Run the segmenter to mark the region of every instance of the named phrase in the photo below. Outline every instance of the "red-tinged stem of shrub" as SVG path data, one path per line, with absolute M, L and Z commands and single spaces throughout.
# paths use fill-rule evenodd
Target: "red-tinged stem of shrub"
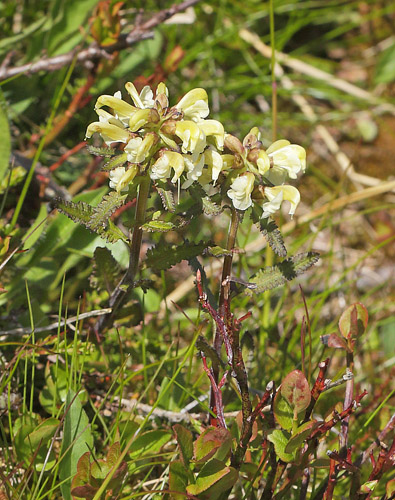
M 339 444 L 340 450 L 344 450 L 341 452 L 344 454 L 348 444 L 349 421 L 349 417 L 342 420 L 339 438 Z M 353 399 L 354 385 L 354 377 L 346 381 L 345 396 L 343 407 L 344 409 L 348 408 L 351 403 Z M 346 357 L 347 367 L 353 374 L 354 365 L 353 352 L 347 352 Z
M 329 475 L 328 484 L 323 497 L 323 500 L 332 500 L 337 477 L 337 469 L 336 465 L 337 463 L 334 459 L 330 459 L 330 468 Z
M 325 389 L 325 378 L 329 363 L 329 357 L 326 360 L 319 363 L 319 372 L 316 379 L 312 389 L 311 390 L 311 400 L 309 406 L 306 411 L 305 415 L 304 422 L 308 421 L 311 415 L 315 405 L 320 395 Z
M 218 312 L 223 321 L 225 320 L 225 300 L 229 300 L 230 280 L 233 256 L 232 251 L 234 249 L 239 221 L 239 216 L 236 209 L 232 208 L 231 222 L 229 228 L 227 244 L 226 249 L 230 251 L 230 255 L 225 256 L 224 259 L 222 274 L 220 289 L 219 303 Z M 214 348 L 220 358 L 220 355 L 223 339 L 221 332 L 217 324 L 214 339 Z M 214 379 L 218 384 L 219 374 L 219 365 L 213 365 L 213 373 Z M 215 412 L 215 399 L 213 389 L 211 389 L 210 402 L 210 407 L 213 412 Z

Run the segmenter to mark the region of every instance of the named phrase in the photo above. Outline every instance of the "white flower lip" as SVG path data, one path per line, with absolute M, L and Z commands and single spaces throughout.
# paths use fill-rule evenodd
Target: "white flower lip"
M 298 205 L 300 201 L 300 194 L 298 190 L 294 186 L 286 185 L 280 185 L 282 186 L 265 187 L 264 191 L 265 197 L 270 201 L 262 204 L 263 212 L 261 217 L 264 218 L 268 217 L 280 209 L 281 205 L 283 201 L 290 201 L 290 206 L 289 215 L 293 216 Z

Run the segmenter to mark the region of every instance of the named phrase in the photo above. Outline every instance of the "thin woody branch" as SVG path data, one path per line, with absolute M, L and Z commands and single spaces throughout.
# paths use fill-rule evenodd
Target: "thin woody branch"
M 88 47 L 83 49 L 79 46 L 64 54 L 51 57 L 44 57 L 36 62 L 13 67 L 9 67 L 4 63 L 0 68 L 0 80 L 11 78 L 23 73 L 28 74 L 33 74 L 42 71 L 51 72 L 68 65 L 75 59 L 77 64 L 82 64 L 86 65 L 103 58 L 108 59 L 116 52 L 123 50 L 130 47 L 141 40 L 152 38 L 153 34 L 152 30 L 159 25 L 176 14 L 183 11 L 199 2 L 199 0 L 185 0 L 184 2 L 174 5 L 155 14 L 147 21 L 134 27 L 128 34 L 121 34 L 115 43 L 106 47 L 102 47 L 95 42 Z M 10 58 L 6 59 L 9 64 Z

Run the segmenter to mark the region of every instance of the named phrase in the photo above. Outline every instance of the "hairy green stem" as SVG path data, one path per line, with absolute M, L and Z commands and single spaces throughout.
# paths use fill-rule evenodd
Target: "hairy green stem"
M 137 199 L 135 218 L 135 223 L 129 248 L 129 267 L 122 279 L 112 293 L 109 300 L 109 305 L 112 310 L 110 314 L 105 316 L 100 317 L 95 327 L 96 333 L 100 333 L 103 327 L 107 326 L 113 318 L 116 312 L 125 302 L 130 295 L 130 292 L 134 286 L 135 277 L 137 273 L 139 264 L 139 260 L 143 231 L 141 227 L 145 220 L 145 216 L 150 186 L 150 178 L 145 175 L 140 184 Z

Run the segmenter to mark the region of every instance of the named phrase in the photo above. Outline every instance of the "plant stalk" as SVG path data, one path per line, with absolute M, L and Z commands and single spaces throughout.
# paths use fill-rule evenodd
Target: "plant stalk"
M 95 326 L 95 331 L 97 335 L 101 330 L 110 323 L 118 309 L 124 304 L 134 286 L 135 277 L 138 270 L 142 238 L 143 231 L 141 227 L 145 220 L 145 216 L 150 186 L 150 178 L 146 175 L 140 183 L 136 206 L 135 223 L 129 247 L 129 266 L 125 274 L 117 286 L 112 293 L 109 300 L 109 306 L 112 310 L 110 314 L 105 316 L 101 316 Z

